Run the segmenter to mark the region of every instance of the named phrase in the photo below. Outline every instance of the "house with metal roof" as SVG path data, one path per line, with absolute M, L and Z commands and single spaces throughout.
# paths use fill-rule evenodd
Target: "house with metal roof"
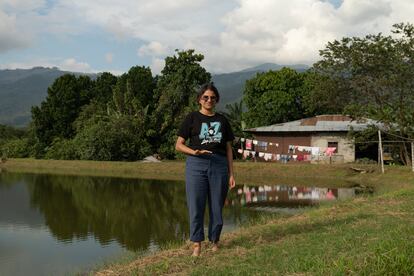
M 303 152 L 296 150 L 293 153 L 290 146 L 313 147 L 318 147 L 322 149 L 332 147 L 336 148 L 334 154 L 328 157 L 320 155 L 318 158 L 312 157 L 311 163 L 336 163 L 351 162 L 355 161 L 355 146 L 354 141 L 349 139 L 347 135 L 351 128 L 355 131 L 362 131 L 370 125 L 377 123 L 375 121 L 368 119 L 357 121 L 345 115 L 320 115 L 314 117 L 283 123 L 247 129 L 243 131 L 253 134 L 255 140 L 263 141 L 276 146 L 269 147 L 269 146 L 264 147 L 259 144 L 255 147 L 255 151 L 275 154 L 300 156 Z

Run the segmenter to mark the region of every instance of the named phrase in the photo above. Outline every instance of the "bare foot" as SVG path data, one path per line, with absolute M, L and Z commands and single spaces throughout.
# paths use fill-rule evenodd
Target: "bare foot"
M 196 257 L 200 256 L 201 252 L 201 243 L 199 242 L 195 242 L 193 245 L 193 251 L 192 256 Z
M 212 248 L 211 249 L 213 252 L 217 252 L 219 249 L 218 242 L 213 242 L 212 244 Z

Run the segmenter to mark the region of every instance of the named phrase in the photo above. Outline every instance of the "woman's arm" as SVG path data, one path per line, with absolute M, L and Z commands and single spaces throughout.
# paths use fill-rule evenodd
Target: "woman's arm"
M 206 150 L 194 150 L 185 145 L 185 139 L 182 137 L 178 136 L 176 143 L 175 149 L 180 152 L 190 155 L 195 155 L 208 154 L 213 152 Z
M 229 181 L 229 185 L 230 189 L 234 188 L 236 183 L 235 183 L 233 167 L 233 156 L 232 143 L 231 141 L 226 143 L 226 154 L 228 163 Z

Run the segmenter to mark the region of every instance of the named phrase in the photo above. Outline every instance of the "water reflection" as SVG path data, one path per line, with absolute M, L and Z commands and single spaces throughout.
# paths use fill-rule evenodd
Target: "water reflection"
M 168 181 L 89 177 L 6 173 L 0 174 L 0 275 L 40 275 L 49 274 L 53 275 L 66 274 L 75 268 L 79 270 L 99 262 L 105 257 L 110 257 L 128 251 L 155 250 L 168 242 L 187 239 L 189 231 L 184 182 L 178 181 Z M 224 210 L 224 232 L 231 230 L 249 220 L 258 217 L 260 213 L 245 207 L 270 206 L 288 207 L 312 204 L 319 200 L 338 198 L 345 194 L 339 189 L 330 189 L 276 186 L 238 186 L 229 193 Z M 206 227 L 208 217 L 206 212 Z
M 351 198 L 355 196 L 355 189 L 351 188 L 329 188 L 307 187 L 303 187 L 276 185 L 271 186 L 267 185 L 261 186 L 249 186 L 245 185 L 237 189 L 237 197 L 231 200 L 230 204 L 250 207 L 251 206 L 271 206 L 288 207 L 309 206 L 317 204 L 322 201 Z
M 151 240 L 156 240 L 158 244 L 186 236 L 188 221 L 185 215 L 186 209 L 185 197 L 181 196 L 185 191 L 183 185 L 176 185 L 172 182 L 143 180 L 139 181 L 135 180 L 108 178 L 38 175 L 25 176 L 25 180 L 30 196 L 30 204 L 44 216 L 45 223 L 51 232 L 59 241 L 68 242 L 78 239 L 85 239 L 93 233 L 94 238 L 103 245 L 107 244 L 114 240 L 130 250 L 135 251 L 148 248 Z

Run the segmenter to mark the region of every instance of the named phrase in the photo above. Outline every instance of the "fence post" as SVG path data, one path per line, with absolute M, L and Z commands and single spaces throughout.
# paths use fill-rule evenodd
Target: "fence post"
M 381 169 L 382 173 L 384 173 L 384 166 L 383 151 L 382 147 L 381 132 L 382 131 L 378 130 L 379 140 L 379 147 L 380 153 Z
M 414 172 L 414 142 L 411 142 L 411 158 L 412 172 Z

